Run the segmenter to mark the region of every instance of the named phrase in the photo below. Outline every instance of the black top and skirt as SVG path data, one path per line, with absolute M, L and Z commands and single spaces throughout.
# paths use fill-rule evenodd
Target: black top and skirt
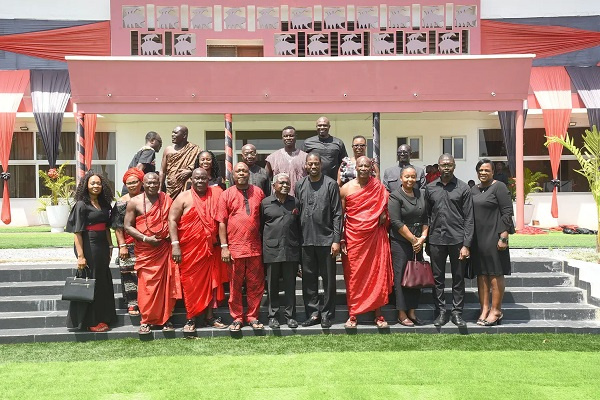
M 106 208 L 98 210 L 93 205 L 78 201 L 72 209 L 67 223 L 66 230 L 72 233 L 81 233 L 82 237 L 84 256 L 87 262 L 87 276 L 96 279 L 94 299 L 91 303 L 75 302 L 70 303 L 67 319 L 67 328 L 73 328 L 86 329 L 97 325 L 102 322 L 108 324 L 116 320 L 116 315 L 112 276 L 109 268 L 110 260 L 110 250 L 106 231 L 110 228 L 110 209 Z
M 414 197 L 407 195 L 400 186 L 389 195 L 388 208 L 390 220 L 390 243 L 394 276 L 394 282 L 396 305 L 397 310 L 408 310 L 417 308 L 421 290 L 417 289 L 403 288 L 401 284 L 408 260 L 414 259 L 415 255 L 411 243 L 398 232 L 403 226 L 407 226 L 411 233 L 418 238 L 422 235 L 423 225 L 427 224 L 428 220 L 424 197 L 422 192 L 418 189 L 414 188 Z M 416 255 L 417 260 L 423 260 L 423 253 L 422 251 Z
M 475 237 L 471 249 L 471 256 L 474 272 L 478 275 L 498 276 L 511 274 L 510 254 L 508 249 L 500 251 L 496 248 L 501 233 L 505 231 L 511 233 L 515 232 L 512 219 L 513 213 L 512 203 L 509 191 L 505 184 L 500 181 L 496 181 L 486 188 L 481 188 L 477 185 L 471 188 L 473 202 L 475 226 Z

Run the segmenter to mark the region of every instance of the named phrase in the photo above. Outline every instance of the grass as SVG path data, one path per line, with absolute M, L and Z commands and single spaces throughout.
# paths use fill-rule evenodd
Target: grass
M 51 233 L 49 226 L 34 226 L 30 227 L 0 227 L 0 249 L 20 249 L 43 248 L 51 248 L 72 247 L 74 242 L 74 238 L 72 233 Z M 117 243 L 116 239 L 113 232 L 113 244 Z
M 71 247 L 73 244 L 73 235 L 68 233 L 50 233 L 50 228 L 46 226 L 39 226 L 37 227 L 0 227 L 0 249 L 6 249 L 10 248 L 17 249 L 37 248 L 46 247 Z M 550 232 L 549 234 L 539 235 L 529 235 L 517 234 L 511 235 L 510 242 L 511 248 L 520 248 L 524 249 L 535 248 L 595 248 L 596 235 L 567 235 L 560 232 Z M 117 242 L 113 234 L 113 243 Z
M 163 340 L 146 343 L 131 339 L 83 343 L 43 343 L 0 346 L 0 394 L 6 399 L 147 399 L 216 398 L 351 399 L 386 398 L 426 399 L 441 397 L 449 399 L 567 399 L 587 399 L 600 397 L 600 337 L 595 335 L 553 335 L 531 334 L 495 335 L 393 335 L 259 337 L 237 340 L 228 338 L 189 340 Z
M 514 234 L 510 236 L 510 244 L 511 248 L 585 248 L 595 248 L 596 239 L 596 235 L 568 235 L 561 232 L 551 232 L 547 234 L 535 235 Z

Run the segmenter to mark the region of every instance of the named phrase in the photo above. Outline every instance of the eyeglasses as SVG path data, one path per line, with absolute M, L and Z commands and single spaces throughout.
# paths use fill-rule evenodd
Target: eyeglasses
M 362 148 L 366 147 L 366 144 L 353 144 L 352 147 L 357 148 Z

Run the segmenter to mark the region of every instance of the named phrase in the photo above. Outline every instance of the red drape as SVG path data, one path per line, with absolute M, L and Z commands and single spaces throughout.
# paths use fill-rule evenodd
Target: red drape
M 97 114 L 85 114 L 84 117 L 85 146 L 85 164 L 88 171 L 91 167 L 93 154 L 93 150 L 96 127 L 97 118 Z
M 65 55 L 109 56 L 111 52 L 110 39 L 110 21 L 101 22 L 66 28 L 0 36 L 0 50 L 12 52 L 51 60 L 64 61 Z
M 569 105 L 571 96 L 571 82 L 569 76 L 564 67 L 537 67 L 532 69 L 530 84 L 543 111 L 544 126 L 546 131 L 546 136 L 551 136 L 564 137 L 567 131 L 572 110 Z M 557 180 L 563 146 L 554 142 L 548 146 L 550 158 L 553 180 Z M 558 218 L 557 189 L 555 185 L 553 192 L 551 210 L 552 217 Z
M 538 58 L 548 57 L 584 49 L 600 45 L 600 32 L 557 26 L 547 26 L 518 24 L 486 20 L 481 20 L 481 42 L 482 54 L 516 54 L 535 53 Z
M 0 165 L 5 173 L 8 171 L 8 163 L 11 147 L 14 127 L 16 116 L 16 112 L 23 96 L 23 93 L 29 82 L 30 75 L 29 70 L 17 70 L 15 71 L 0 71 Z M 11 223 L 11 216 L 8 180 L 4 180 L 1 219 L 5 224 Z

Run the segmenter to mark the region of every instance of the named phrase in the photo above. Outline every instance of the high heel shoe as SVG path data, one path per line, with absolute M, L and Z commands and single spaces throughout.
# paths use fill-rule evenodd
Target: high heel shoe
M 490 321 L 492 322 L 485 320 L 483 322 L 483 326 L 487 326 L 488 327 L 490 326 L 501 325 L 503 317 L 503 313 L 501 313 L 495 321 Z

